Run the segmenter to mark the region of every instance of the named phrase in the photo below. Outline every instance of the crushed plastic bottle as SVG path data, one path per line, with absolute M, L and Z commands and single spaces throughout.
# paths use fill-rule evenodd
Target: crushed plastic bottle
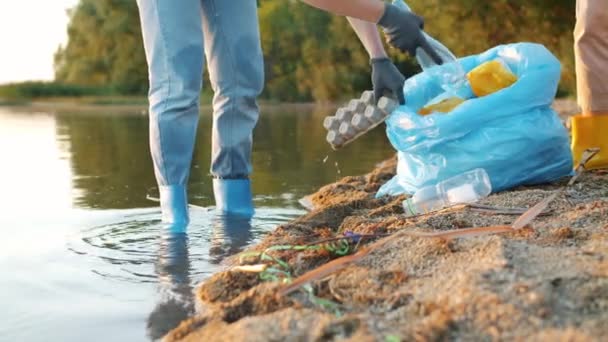
M 505 62 L 498 58 L 481 64 L 469 72 L 467 75 L 469 81 L 473 92 L 477 97 L 480 97 L 488 95 L 510 86 L 516 82 L 518 78 L 509 68 Z
M 492 190 L 491 182 L 487 173 L 484 169 L 478 168 L 445 180 L 435 185 L 424 187 L 418 190 L 412 197 L 402 202 L 406 215 L 411 216 L 422 214 L 448 207 L 457 204 L 472 203 L 489 195 Z
M 457 96 L 465 99 L 470 97 L 471 91 L 464 69 L 455 56 L 447 47 L 423 31 L 423 34 L 429 44 L 437 53 L 444 63 L 439 68 L 437 64 L 423 49 L 419 48 L 416 51 L 416 58 L 423 71 L 431 74 L 438 79 L 443 89 Z M 412 12 L 410 7 L 402 0 L 393 0 L 393 4 L 405 10 Z

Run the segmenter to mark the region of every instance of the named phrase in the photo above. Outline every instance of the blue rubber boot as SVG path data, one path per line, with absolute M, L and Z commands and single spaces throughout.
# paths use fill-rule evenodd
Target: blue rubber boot
M 184 226 L 188 224 L 189 218 L 187 195 L 185 186 L 181 185 L 173 185 L 169 186 L 159 186 L 160 202 L 162 214 L 162 222 L 178 226 Z
M 249 179 L 221 179 L 213 178 L 213 188 L 216 205 L 216 209 L 221 212 L 228 215 L 236 215 L 244 217 L 252 217 L 254 213 L 254 209 L 252 201 L 251 185 Z

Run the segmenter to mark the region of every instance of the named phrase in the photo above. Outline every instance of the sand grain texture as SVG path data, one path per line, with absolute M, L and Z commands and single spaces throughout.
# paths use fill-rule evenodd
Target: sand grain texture
M 166 336 L 167 341 L 360 341 L 413 340 L 417 341 L 464 340 L 600 341 L 608 335 L 608 171 L 596 171 L 583 174 L 576 184 L 549 205 L 550 215 L 538 217 L 531 224 L 516 232 L 453 240 L 405 236 L 394 240 L 355 263 L 312 285 L 317 296 L 339 303 L 340 315 L 312 303 L 302 290 L 286 296 L 277 296 L 281 284 L 264 282 L 254 275 L 226 271 L 215 275 L 202 284 L 197 293 L 199 315 L 183 323 Z M 518 216 L 488 214 L 461 207 L 413 218 L 405 218 L 400 204 L 403 198 L 374 199 L 378 187 L 394 175 L 396 163 L 395 159 L 384 162 L 368 175 L 348 178 L 324 187 L 310 197 L 316 210 L 277 229 L 250 250 L 260 250 L 278 244 L 303 244 L 340 235 L 346 231 L 364 234 L 393 233 L 403 230 L 426 232 L 465 228 L 511 224 Z M 552 184 L 519 188 L 492 195 L 479 203 L 499 207 L 531 207 L 568 182 L 567 178 Z M 276 254 L 292 266 L 295 277 L 335 259 L 322 251 L 297 252 L 288 250 Z

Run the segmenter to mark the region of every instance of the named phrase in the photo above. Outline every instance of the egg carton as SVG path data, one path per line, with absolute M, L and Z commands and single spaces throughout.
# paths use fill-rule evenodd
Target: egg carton
M 328 132 L 326 138 L 327 141 L 334 150 L 338 150 L 376 127 L 386 120 L 393 110 L 398 107 L 398 103 L 393 99 L 386 97 L 381 97 L 376 106 L 374 103 L 373 91 L 365 91 L 359 99 L 352 99 L 347 106 L 342 107 L 337 110 L 334 116 L 329 116 L 324 119 L 323 125 Z

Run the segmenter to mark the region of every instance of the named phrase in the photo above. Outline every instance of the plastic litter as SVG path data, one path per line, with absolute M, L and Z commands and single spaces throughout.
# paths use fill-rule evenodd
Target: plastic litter
M 480 97 L 488 95 L 510 86 L 517 81 L 517 77 L 501 59 L 496 59 L 481 64 L 469 72 L 467 76 L 473 92 L 476 96 Z
M 476 67 L 466 75 L 472 90 L 471 98 L 474 95 L 478 97 L 486 96 L 508 87 L 517 82 L 517 76 L 512 73 L 507 65 L 501 59 L 497 59 L 483 63 Z M 424 107 L 419 110 L 417 114 L 426 115 L 434 113 L 448 113 L 467 100 L 457 96 L 452 96 L 450 92 L 446 92 L 432 100 Z
M 377 196 L 415 193 L 418 189 L 435 184 L 459 174 L 478 168 L 484 168 L 490 177 L 493 191 L 500 191 L 520 185 L 546 183 L 568 175 L 572 172 L 572 158 L 569 146 L 569 136 L 563 124 L 551 107 L 561 75 L 559 61 L 542 45 L 527 43 L 520 43 L 495 47 L 484 53 L 460 59 L 460 64 L 469 71 L 486 62 L 501 59 L 517 77 L 517 81 L 511 86 L 486 96 L 467 100 L 445 115 L 440 113 L 421 116 L 417 112 L 432 100 L 449 96 L 441 86 L 435 75 L 424 72 L 407 80 L 404 86 L 404 93 L 407 103 L 397 108 L 386 121 L 388 138 L 398 153 L 397 175 L 378 190 Z
M 492 191 L 489 177 L 486 171 L 482 169 L 475 169 L 443 181 L 435 185 L 427 186 L 420 189 L 412 197 L 402 202 L 406 215 L 411 216 L 422 214 L 438 210 L 458 204 L 472 203 L 489 195 Z
M 411 229 L 401 229 L 387 237 L 363 248 L 354 254 L 335 259 L 321 266 L 307 272 L 280 288 L 277 293 L 282 296 L 288 295 L 306 284 L 322 279 L 343 269 L 352 264 L 358 262 L 375 251 L 382 250 L 389 244 L 400 238 L 407 236 L 418 238 L 438 238 L 442 239 L 469 238 L 492 234 L 502 234 L 515 232 L 529 224 L 537 217 L 543 213 L 547 207 L 557 196 L 565 191 L 572 186 L 585 169 L 584 165 L 598 153 L 599 149 L 591 149 L 585 151 L 580 164 L 576 169 L 575 174 L 566 186 L 558 190 L 554 190 L 551 195 L 531 208 L 527 210 L 510 225 L 502 225 L 481 227 L 440 230 L 432 232 L 418 232 Z
M 458 106 L 466 101 L 459 97 L 450 97 L 439 102 L 435 104 L 431 104 L 424 107 L 419 110 L 418 114 L 422 115 L 426 115 L 431 114 L 436 112 L 443 113 L 447 113 L 451 111 Z
M 347 106 L 339 108 L 336 112 L 334 116 L 329 116 L 324 119 L 323 125 L 328 131 L 326 138 L 327 142 L 336 150 L 346 145 L 376 127 L 383 122 L 394 109 L 398 107 L 398 103 L 392 99 L 385 97 L 380 98 L 376 107 L 373 102 L 373 91 L 365 91 L 359 99 L 354 99 L 349 102 Z
M 328 130 L 326 139 L 334 150 L 341 148 L 382 123 L 386 118 L 398 105 L 394 100 L 384 97 L 379 100 L 376 107 L 373 103 L 374 96 L 372 91 L 365 91 L 360 98 L 351 100 L 348 105 L 339 109 L 334 116 L 326 117 L 323 123 L 324 128 Z M 436 51 L 444 63 L 439 67 L 426 52 L 419 48 L 416 52 L 416 58 L 424 71 L 435 76 L 440 81 L 440 85 L 449 93 L 462 98 L 468 98 L 473 95 L 463 68 L 448 48 L 427 34 L 423 32 L 430 46 Z M 402 0 L 394 0 L 393 3 L 403 9 L 411 12 L 409 6 Z

